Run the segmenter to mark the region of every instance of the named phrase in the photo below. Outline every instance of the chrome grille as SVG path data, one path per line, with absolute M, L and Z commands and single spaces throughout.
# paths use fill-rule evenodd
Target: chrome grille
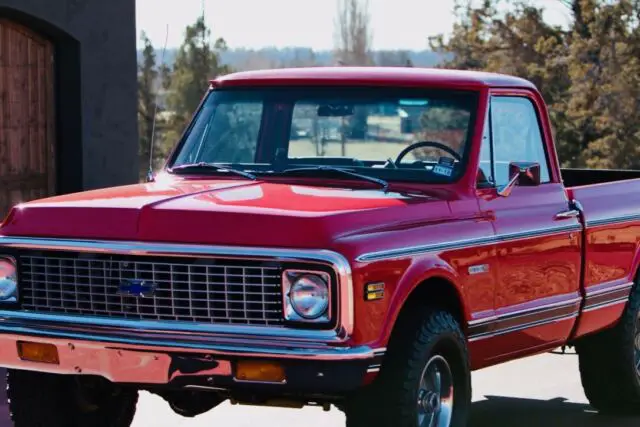
M 53 253 L 20 255 L 20 289 L 23 308 L 31 311 L 94 315 L 147 320 L 169 320 L 226 324 L 265 325 L 282 325 L 281 268 L 278 264 L 257 261 L 108 255 L 104 254 L 62 253 Z M 120 285 L 127 279 L 137 279 L 151 282 L 157 286 L 152 296 L 143 297 L 119 294 Z

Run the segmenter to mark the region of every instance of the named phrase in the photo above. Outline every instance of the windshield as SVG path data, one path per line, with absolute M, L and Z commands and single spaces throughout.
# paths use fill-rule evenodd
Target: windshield
M 170 168 L 201 163 L 224 165 L 239 171 L 249 171 L 255 174 L 276 174 L 291 168 L 323 166 L 338 167 L 384 180 L 431 182 L 453 182 L 463 173 L 477 102 L 477 92 L 393 88 L 274 87 L 211 90 L 207 96 L 170 163 Z

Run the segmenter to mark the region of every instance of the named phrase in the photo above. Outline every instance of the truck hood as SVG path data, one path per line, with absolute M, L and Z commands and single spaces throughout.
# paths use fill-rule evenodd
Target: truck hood
M 79 239 L 103 239 L 252 246 L 271 246 L 309 248 L 329 247 L 341 236 L 377 232 L 406 222 L 440 220 L 450 217 L 449 204 L 445 201 L 431 196 L 403 194 L 383 191 L 334 188 L 255 181 L 221 180 L 184 180 L 163 183 L 159 182 L 102 189 L 43 199 L 23 204 L 14 208 L 0 229 L 0 235 Z M 423 209 L 425 203 L 430 204 L 429 209 Z

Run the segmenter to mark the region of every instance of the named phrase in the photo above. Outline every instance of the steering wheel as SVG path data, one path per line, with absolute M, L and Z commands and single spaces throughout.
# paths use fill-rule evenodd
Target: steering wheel
M 437 142 L 431 141 L 420 141 L 410 145 L 403 150 L 401 152 L 397 157 L 394 163 L 397 166 L 405 156 L 412 151 L 418 148 L 427 147 L 432 147 L 440 149 L 445 151 L 457 160 L 461 162 L 462 158 L 456 151 L 449 147 L 443 144 Z

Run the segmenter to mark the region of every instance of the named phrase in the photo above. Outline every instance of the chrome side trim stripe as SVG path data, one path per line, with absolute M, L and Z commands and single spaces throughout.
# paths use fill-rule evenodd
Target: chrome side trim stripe
M 469 341 L 472 342 L 493 337 L 523 330 L 545 325 L 547 324 L 574 319 L 576 319 L 578 315 L 578 311 L 576 311 L 569 315 L 562 316 L 558 316 L 543 320 L 536 321 L 519 325 L 504 329 L 484 333 L 472 336 L 470 336 Z
M 400 248 L 374 252 L 364 253 L 355 258 L 357 262 L 369 262 L 418 255 L 425 253 L 437 251 L 451 250 L 458 249 L 474 245 L 488 245 L 496 242 L 496 238 L 493 236 L 486 237 L 464 240 L 442 243 L 434 243 L 434 244 Z
M 509 241 L 544 236 L 552 234 L 556 234 L 565 232 L 582 231 L 582 225 L 578 223 L 579 224 L 574 224 L 554 227 L 510 233 L 500 235 L 496 235 L 496 241 Z
M 634 282 L 629 282 L 622 284 L 616 284 L 606 287 L 599 286 L 594 290 L 590 290 L 591 287 L 587 288 L 584 311 L 588 312 L 602 308 L 608 307 L 628 301 L 632 287 L 634 286 Z
M 370 262 L 423 254 L 429 252 L 451 250 L 465 248 L 471 246 L 479 246 L 530 238 L 569 232 L 581 231 L 583 227 L 579 224 L 574 224 L 548 228 L 524 231 L 492 236 L 481 237 L 448 242 L 400 248 L 366 253 L 359 255 L 355 260 L 359 262 Z
M 640 214 L 631 214 L 627 215 L 623 215 L 610 218 L 604 218 L 592 220 L 587 220 L 586 223 L 587 227 L 593 227 L 612 224 L 622 223 L 627 222 L 640 221 Z
M 508 318 L 516 318 L 521 317 L 530 313 L 547 311 L 556 308 L 576 305 L 583 300 L 579 297 L 569 299 L 553 303 L 540 305 L 539 306 L 510 312 L 500 315 L 487 317 L 468 322 L 469 326 L 474 326 L 497 321 L 498 320 Z
M 488 338 L 559 321 L 574 318 L 578 316 L 581 299 L 574 297 L 567 300 L 550 304 L 542 305 L 538 307 L 507 313 L 499 316 L 495 316 L 470 323 L 468 333 L 470 341 Z
M 596 296 L 604 294 L 608 294 L 612 292 L 617 292 L 621 290 L 625 290 L 630 291 L 634 284 L 634 282 L 628 282 L 621 284 L 614 284 L 612 285 L 609 283 L 593 286 L 588 287 L 586 291 L 587 298 Z
M 591 305 L 593 306 L 585 307 L 583 311 L 584 312 L 589 312 L 601 309 L 610 307 L 624 303 L 626 303 L 629 299 L 628 297 L 624 297 L 606 303 Z
M 520 310 L 497 316 L 493 316 L 469 322 L 468 333 L 471 342 L 545 325 L 577 318 L 580 313 L 580 303 L 583 298 L 573 298 L 550 304 L 541 305 L 537 307 Z M 614 282 L 596 286 L 595 290 L 587 289 L 583 312 L 590 312 L 595 310 L 613 306 L 627 302 L 634 283 L 630 282 L 622 284 Z

